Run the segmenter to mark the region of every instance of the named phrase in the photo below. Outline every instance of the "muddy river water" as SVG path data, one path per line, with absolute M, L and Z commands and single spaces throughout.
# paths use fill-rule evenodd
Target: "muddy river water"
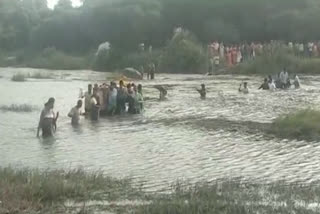
M 75 168 L 82 167 L 88 170 L 101 170 L 107 175 L 115 177 L 131 177 L 137 183 L 143 182 L 146 189 L 157 189 L 166 187 L 178 180 L 187 180 L 192 182 L 241 177 L 248 180 L 269 181 L 285 180 L 289 182 L 309 182 L 320 179 L 320 142 L 303 142 L 266 137 L 260 132 L 246 132 L 228 129 L 227 125 L 236 122 L 246 127 L 246 122 L 270 123 L 278 116 L 299 109 L 319 106 L 320 76 L 301 76 L 302 89 L 272 92 L 256 90 L 262 81 L 261 77 L 224 75 L 209 77 L 198 75 L 181 75 L 159 74 L 154 81 L 141 81 L 146 99 L 145 107 L 146 111 L 142 115 L 102 118 L 97 124 L 83 118 L 80 127 L 74 129 L 70 124 L 70 119 L 66 116 L 71 107 L 76 103 L 80 88 L 85 88 L 88 83 L 109 81 L 110 74 L 87 71 L 40 71 L 53 74 L 54 79 L 29 79 L 25 82 L 12 82 L 11 78 L 13 74 L 39 72 L 39 70 L 30 69 L 0 68 L 0 106 L 15 104 L 29 104 L 37 108 L 32 112 L 20 113 L 0 110 L 0 166 L 26 167 L 46 169 Z M 36 138 L 36 129 L 41 109 L 49 97 L 56 97 L 55 110 L 60 112 L 58 130 L 54 139 L 47 141 Z M 151 86 L 157 84 L 164 84 L 169 86 L 167 101 L 158 102 L 159 92 Z M 207 99 L 202 101 L 194 88 L 199 87 L 201 83 L 205 83 L 208 89 Z M 248 81 L 251 92 L 247 95 L 236 92 L 241 81 Z M 214 124 L 214 129 L 203 128 L 206 123 Z M 222 124 L 218 121 L 229 121 Z

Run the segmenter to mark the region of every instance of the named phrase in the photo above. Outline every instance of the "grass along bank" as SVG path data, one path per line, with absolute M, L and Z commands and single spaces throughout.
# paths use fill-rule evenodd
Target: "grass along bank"
M 319 212 L 319 201 L 320 185 L 316 183 L 306 185 L 278 182 L 269 184 L 247 183 L 241 180 L 226 181 L 227 180 L 210 183 L 201 183 L 193 185 L 178 183 L 172 186 L 172 193 L 143 193 L 140 188 L 133 187 L 129 179 L 116 179 L 105 176 L 100 173 L 92 173 L 81 170 L 63 170 L 45 171 L 24 169 L 18 170 L 11 168 L 0 168 L 0 213 L 107 213 L 165 214 L 169 213 L 182 214 L 193 214 L 200 213 L 204 214 L 219 213 L 231 214 L 252 213 L 278 213 L 283 214 L 300 213 L 313 214 Z M 312 206 L 313 202 L 317 206 Z
M 95 200 L 106 200 L 110 201 L 127 199 L 129 200 L 143 197 L 140 190 L 133 188 L 129 179 L 116 179 L 105 176 L 101 172 L 89 173 L 82 170 L 74 170 L 66 171 L 62 170 L 50 171 L 30 170 L 28 169 L 18 170 L 11 168 L 0 168 L 0 213 L 56 213 L 59 209 L 63 213 L 68 213 L 63 203 L 68 200 L 72 200 L 78 202 L 85 202 Z
M 283 68 L 287 68 L 291 74 L 307 74 L 316 75 L 320 74 L 320 58 L 316 58 L 298 57 L 291 53 L 288 53 L 286 50 L 282 49 L 277 51 L 272 54 L 267 54 L 265 53 L 260 56 L 258 56 L 253 60 L 249 60 L 240 64 L 240 65 L 233 67 L 227 71 L 233 74 L 248 74 L 263 75 L 267 75 L 278 74 Z
M 278 137 L 283 138 L 291 139 L 308 140 L 312 141 L 313 140 L 320 140 L 320 112 L 315 110 L 307 109 L 308 110 L 303 110 L 280 117 L 276 119 L 273 123 L 271 127 L 271 132 Z

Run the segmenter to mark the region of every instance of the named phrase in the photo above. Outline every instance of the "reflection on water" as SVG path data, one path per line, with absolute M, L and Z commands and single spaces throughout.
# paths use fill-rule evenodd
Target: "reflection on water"
M 24 113 L 0 112 L 0 133 L 2 138 L 0 142 L 0 166 L 8 166 L 46 168 L 62 168 L 83 167 L 89 170 L 102 170 L 109 175 L 119 177 L 129 176 L 138 182 L 146 182 L 146 188 L 161 188 L 179 179 L 195 182 L 201 180 L 211 181 L 220 178 L 240 177 L 268 181 L 280 180 L 308 182 L 320 179 L 320 148 L 318 142 L 311 143 L 265 138 L 258 132 L 239 132 L 223 128 L 224 121 L 244 122 L 270 123 L 276 116 L 298 109 L 318 105 L 320 101 L 318 97 L 320 82 L 320 77 L 301 77 L 304 89 L 273 92 L 257 90 L 262 79 L 258 77 L 232 76 L 205 77 L 198 75 L 160 75 L 156 81 L 142 81 L 144 88 L 144 96 L 149 98 L 145 105 L 146 112 L 142 115 L 115 117 L 102 119 L 98 122 L 92 122 L 83 118 L 79 127 L 72 127 L 66 113 L 75 105 L 80 88 L 85 88 L 89 81 L 103 82 L 108 78 L 108 74 L 90 72 L 92 71 L 55 72 L 56 80 L 32 80 L 22 83 L 11 82 L 10 78 L 16 72 L 32 72 L 32 69 L 8 69 L 0 68 L 0 88 L 1 94 L 0 105 L 21 104 L 25 103 L 36 106 L 41 109 L 48 97 L 56 97 L 56 110 L 61 111 L 58 123 L 58 131 L 54 139 L 40 140 L 35 137 L 40 112 Z M 159 102 L 157 99 L 159 94 L 152 86 L 161 83 L 169 86 L 168 101 Z M 195 87 L 199 87 L 201 83 L 205 83 L 208 89 L 207 100 L 200 100 Z M 249 81 L 250 95 L 237 94 L 238 85 L 244 80 Z M 211 129 L 205 121 L 210 121 L 215 128 Z M 195 125 L 193 121 L 202 121 Z

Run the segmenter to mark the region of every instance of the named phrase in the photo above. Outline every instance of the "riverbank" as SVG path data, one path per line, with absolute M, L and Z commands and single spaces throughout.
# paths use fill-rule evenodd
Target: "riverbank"
M 203 55 L 201 59 L 201 63 L 197 63 L 196 65 L 192 65 L 192 69 L 184 69 L 179 66 L 180 60 L 167 56 L 166 58 L 160 57 L 164 54 L 163 50 L 156 50 L 151 53 L 146 52 L 140 53 L 141 52 L 126 53 L 126 52 L 114 54 L 96 55 L 92 52 L 80 55 L 74 55 L 62 52 L 53 48 L 46 48 L 41 52 L 37 53 L 21 51 L 17 52 L 4 54 L 0 55 L 0 67 L 6 67 L 10 66 L 19 68 L 24 67 L 57 70 L 92 70 L 104 72 L 105 71 L 115 71 L 128 67 L 132 67 L 138 70 L 141 70 L 141 65 L 145 66 L 144 70 L 147 70 L 146 66 L 151 62 L 157 64 L 157 73 L 206 74 L 208 70 L 208 62 Z M 264 76 L 273 75 L 277 75 L 283 68 L 287 68 L 290 74 L 306 74 L 315 75 L 320 74 L 320 58 L 312 57 L 303 57 L 297 56 L 285 49 L 280 49 L 272 53 L 264 53 L 258 56 L 254 59 L 247 60 L 237 65 L 231 66 L 227 66 L 225 61 L 221 59 L 220 67 L 212 72 L 217 75 L 221 74 L 259 75 Z M 176 51 L 181 50 L 178 47 Z
M 320 191 L 319 183 L 305 184 L 288 184 L 284 182 L 278 182 L 266 184 L 253 183 L 239 179 L 231 181 L 216 181 L 212 183 L 200 183 L 192 185 L 181 182 L 173 185 L 170 193 L 157 192 L 149 193 L 143 192 L 141 188 L 134 187 L 129 179 L 117 179 L 105 176 L 100 173 L 93 173 L 80 170 L 65 170 L 45 171 L 26 169 L 21 170 L 10 168 L 0 168 L 0 213 L 116 213 L 141 213 L 145 214 L 168 213 L 186 214 L 203 213 L 224 213 L 228 214 L 251 213 L 278 213 L 282 214 L 293 213 L 316 213 L 319 209 L 319 200 L 317 196 Z

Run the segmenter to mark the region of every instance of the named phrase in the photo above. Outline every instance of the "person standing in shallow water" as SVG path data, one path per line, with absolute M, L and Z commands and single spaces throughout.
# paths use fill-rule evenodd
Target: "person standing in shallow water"
M 56 116 L 53 110 L 54 106 L 55 100 L 54 98 L 50 98 L 47 103 L 46 102 L 44 108 L 41 113 L 38 127 L 37 132 L 37 137 L 39 137 L 40 131 L 41 128 L 42 132 L 42 136 L 45 138 L 53 136 L 54 132 L 56 128 L 56 123 L 59 115 L 59 111 Z
M 83 115 L 81 111 L 82 103 L 83 105 L 82 100 L 78 100 L 77 105 L 71 109 L 71 110 L 68 115 L 68 117 L 72 118 L 71 119 L 71 124 L 74 125 L 79 125 L 80 120 L 80 116 Z
M 197 91 L 199 92 L 201 99 L 206 99 L 206 89 L 205 84 L 202 84 L 201 87 L 200 91 L 198 88 Z
M 88 86 L 88 91 L 84 93 L 86 94 L 84 95 L 85 101 L 85 113 L 88 114 L 90 113 L 91 108 L 91 104 L 90 100 L 91 102 L 92 92 L 92 86 L 90 83 Z
M 119 85 L 117 96 L 117 108 L 116 112 L 117 114 L 121 114 L 125 112 L 126 111 L 126 107 L 127 93 L 128 95 L 126 87 L 125 88 L 123 80 L 120 80 Z
M 136 97 L 135 95 L 136 113 L 138 114 L 142 113 L 143 109 L 144 109 L 143 105 L 144 99 L 143 100 L 142 86 L 140 83 L 137 88 Z
M 156 71 L 155 64 L 153 63 L 151 63 L 150 68 L 150 78 L 151 80 L 155 79 L 155 69 Z
M 98 102 L 97 90 L 93 90 L 93 96 L 92 94 L 90 102 L 91 106 L 91 109 L 90 114 L 91 120 L 97 121 L 98 119 L 99 121 L 100 113 L 100 106 Z

